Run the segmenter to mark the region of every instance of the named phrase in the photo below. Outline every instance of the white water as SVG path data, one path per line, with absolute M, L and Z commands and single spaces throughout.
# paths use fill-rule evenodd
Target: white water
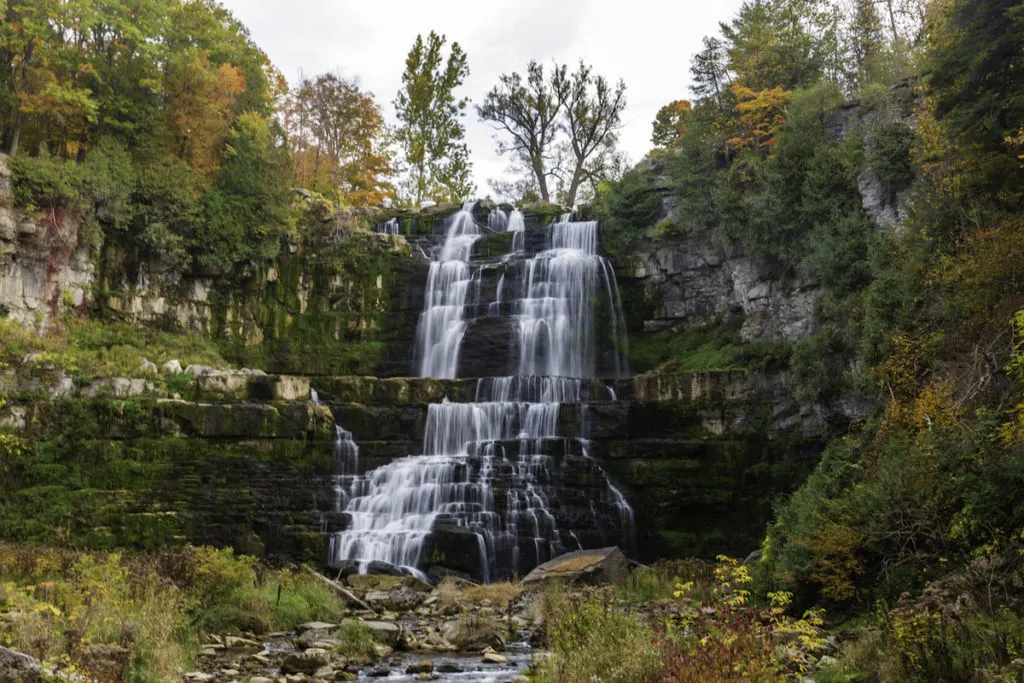
M 399 235 L 399 223 L 397 217 L 394 217 L 385 222 L 378 224 L 375 229 L 377 232 L 390 235 Z
M 482 236 L 471 214 L 473 206 L 471 202 L 449 219 L 444 243 L 431 263 L 428 275 L 424 307 L 417 330 L 417 364 L 420 377 L 454 378 L 457 372 L 460 347 L 466 327 L 465 310 L 467 299 L 475 274 L 469 263 L 473 245 Z
M 596 365 L 596 297 L 608 297 L 610 333 L 621 339 L 621 306 L 611 266 L 598 255 L 597 223 L 570 221 L 567 215 L 549 227 L 548 249 L 522 261 L 523 274 L 517 288 L 507 284 L 503 273 L 497 287 L 496 301 L 487 308 L 493 315 L 504 298 L 511 304 L 517 333 L 508 346 L 518 351 L 516 376 L 479 379 L 473 403 L 442 402 L 428 406 L 422 455 L 401 458 L 351 481 L 344 511 L 351 517 L 349 528 L 331 538 L 332 560 L 355 560 L 363 570 L 374 559 L 413 569 L 421 565 L 432 534 L 439 526 L 460 527 L 473 533 L 480 561 L 477 569 L 485 581 L 522 571 L 581 544 L 575 529 L 559 529 L 557 492 L 580 476 L 596 476 L 598 483 L 588 485 L 590 516 L 596 526 L 609 519 L 609 527 L 596 530 L 612 542 L 630 543 L 633 527 L 632 509 L 589 454 L 590 443 L 580 435 L 559 434 L 559 419 L 565 410 L 587 413 L 580 404 L 589 398 Z M 471 296 L 478 296 L 481 268 L 470 263 L 473 244 L 481 236 L 468 204 L 448 222 L 444 242 L 430 265 L 424 309 L 418 326 L 417 355 L 420 376 L 455 378 L 467 325 L 466 310 Z M 506 259 L 522 250 L 523 218 L 514 210 L 506 223 L 520 243 Z M 626 366 L 618 356 L 613 363 L 616 374 Z

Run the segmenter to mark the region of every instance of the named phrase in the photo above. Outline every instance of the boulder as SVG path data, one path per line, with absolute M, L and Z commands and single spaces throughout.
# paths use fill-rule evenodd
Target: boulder
M 591 585 L 624 585 L 629 577 L 628 561 L 618 547 L 608 547 L 599 549 L 576 551 L 562 555 L 536 567 L 521 581 L 522 585 L 539 584 L 546 581 L 554 580 Z
M 172 359 L 163 364 L 162 369 L 165 374 L 169 374 L 174 375 L 181 374 L 183 371 L 182 367 L 179 361 L 175 359 Z
M 285 657 L 281 665 L 281 671 L 286 674 L 305 674 L 312 675 L 321 668 L 329 664 L 329 654 L 324 650 L 316 648 L 311 648 L 299 653 L 292 653 Z
M 400 626 L 393 622 L 369 620 L 371 621 L 347 620 L 342 624 L 349 623 L 357 623 L 367 628 L 378 642 L 392 647 L 396 647 L 401 644 L 403 632 Z
M 140 366 L 139 370 L 144 374 L 151 375 L 155 375 L 160 373 L 155 363 L 149 360 L 144 358 Z
M 465 614 L 461 618 L 446 622 L 442 625 L 441 632 L 443 638 L 460 650 L 467 651 L 477 651 L 487 648 L 503 648 L 505 644 L 505 630 L 497 619 L 482 618 L 477 615 Z
M 402 577 L 406 576 L 406 572 L 398 567 L 382 561 L 370 561 L 367 566 L 367 574 L 387 576 L 393 576 Z
M 434 669 L 433 663 L 429 660 L 422 660 L 422 661 L 409 665 L 406 669 L 406 674 L 411 674 L 432 673 Z
M 43 681 L 42 667 L 39 661 L 27 655 L 0 646 L 0 683 L 21 683 L 25 681 Z

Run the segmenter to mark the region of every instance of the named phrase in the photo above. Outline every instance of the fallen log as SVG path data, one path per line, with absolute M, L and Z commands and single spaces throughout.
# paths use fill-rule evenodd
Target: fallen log
M 375 614 L 378 613 L 370 605 L 358 597 L 339 583 L 325 576 L 306 565 L 302 565 L 304 569 L 340 595 L 348 602 L 356 605 Z

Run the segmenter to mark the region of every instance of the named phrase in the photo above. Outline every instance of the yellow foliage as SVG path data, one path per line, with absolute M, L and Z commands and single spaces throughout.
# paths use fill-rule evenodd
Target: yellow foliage
M 855 593 L 854 578 L 865 570 L 863 562 L 859 557 L 859 553 L 866 545 L 866 536 L 848 524 L 833 522 L 827 522 L 816 531 L 807 544 L 813 559 L 812 569 L 809 577 L 821 586 L 822 596 L 837 601 L 847 600 L 853 597 Z
M 1024 124 L 1022 124 L 1017 134 L 1008 136 L 1006 138 L 1006 143 L 1015 149 L 1020 150 L 1019 158 L 1020 158 L 1024 166 Z
M 735 108 L 739 115 L 736 134 L 727 141 L 728 145 L 735 150 L 751 147 L 758 149 L 771 149 L 777 132 L 786 123 L 785 106 L 793 92 L 778 87 L 767 89 L 756 92 L 736 82 L 729 87 L 737 101 Z

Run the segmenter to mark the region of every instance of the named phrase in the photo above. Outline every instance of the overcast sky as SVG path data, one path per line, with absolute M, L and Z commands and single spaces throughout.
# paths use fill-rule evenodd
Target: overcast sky
M 620 145 L 635 164 L 650 150 L 651 121 L 660 106 L 689 94 L 689 57 L 699 49 L 702 36 L 717 32 L 718 22 L 732 19 L 742 0 L 511 0 L 359 0 L 221 0 L 251 30 L 253 38 L 293 85 L 302 73 L 309 75 L 330 71 L 355 79 L 375 95 L 389 121 L 394 121 L 393 100 L 400 85 L 405 57 L 418 34 L 434 30 L 461 44 L 467 54 L 471 73 L 460 93 L 472 100 L 465 119 L 478 196 L 491 192 L 487 179 L 504 177 L 508 163 L 496 154 L 492 127 L 478 121 L 472 104 L 479 102 L 503 72 L 524 71 L 529 59 L 574 63 L 582 58 L 611 80 L 624 79 L 628 92 Z

